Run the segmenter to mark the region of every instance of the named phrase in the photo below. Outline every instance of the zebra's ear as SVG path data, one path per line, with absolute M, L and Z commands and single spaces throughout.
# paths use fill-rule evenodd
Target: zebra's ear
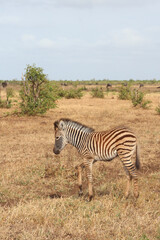
M 66 126 L 64 121 L 61 120 L 59 123 L 59 125 L 60 129 L 65 130 Z
M 56 130 L 57 127 L 58 129 L 58 121 L 55 121 L 54 124 L 54 129 Z

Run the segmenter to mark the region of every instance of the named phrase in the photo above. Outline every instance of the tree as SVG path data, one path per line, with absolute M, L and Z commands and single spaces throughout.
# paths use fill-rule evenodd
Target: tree
M 23 77 L 23 74 L 22 77 L 22 88 L 20 92 L 21 102 L 20 104 L 21 110 L 23 114 L 32 115 L 42 114 L 46 112 L 48 109 L 56 107 L 56 106 L 55 102 L 58 97 L 56 93 L 51 85 L 47 79 L 47 75 L 43 73 L 43 69 L 34 65 L 33 66 L 27 65 L 26 71 Z

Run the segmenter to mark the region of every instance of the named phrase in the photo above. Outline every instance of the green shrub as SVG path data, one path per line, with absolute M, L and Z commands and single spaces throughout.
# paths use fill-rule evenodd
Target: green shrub
M 160 116 L 160 103 L 156 109 L 157 112 Z
M 57 94 L 61 99 L 61 97 L 65 97 L 66 91 L 61 88 L 58 88 L 57 90 Z
M 136 106 L 142 104 L 144 96 L 144 93 L 140 91 L 136 90 L 133 90 L 131 98 L 133 106 L 135 107 Z
M 150 100 L 144 100 L 144 93 L 140 91 L 136 90 L 134 90 L 133 89 L 131 98 L 133 106 L 135 107 L 139 105 L 141 107 L 145 109 L 149 108 L 148 104 L 152 103 L 151 102 Z
M 80 88 L 78 89 L 70 89 L 65 92 L 65 98 L 69 99 L 74 98 L 78 98 L 79 99 L 83 96 L 82 89 Z
M 1 100 L 0 98 L 0 108 L 11 108 L 12 104 L 11 106 L 11 100 L 8 101 L 8 102 L 5 100 Z
M 56 107 L 56 103 L 55 102 L 58 97 L 57 92 L 47 79 L 46 75 L 43 73 L 43 69 L 34 65 L 32 66 L 28 65 L 26 69 L 25 77 L 22 82 L 22 88 L 20 92 L 21 101 L 20 106 L 22 114 L 32 115 L 43 114 L 44 114 L 48 109 Z
M 84 86 L 80 88 L 82 91 L 87 91 L 88 90 L 86 86 Z
M 11 108 L 12 104 L 10 103 L 12 103 L 11 99 L 14 95 L 13 89 L 11 88 L 6 88 L 6 100 L 2 100 L 0 97 L 0 108 Z
M 123 86 L 120 88 L 120 89 L 118 98 L 122 100 L 130 100 L 131 98 L 131 90 L 130 86 L 125 86 L 127 87 Z
M 97 98 L 104 98 L 104 94 L 102 89 L 96 88 L 92 89 L 92 92 L 91 93 L 92 97 Z
M 0 108 L 6 108 L 6 101 L 5 101 L 0 98 Z
M 10 98 L 14 97 L 14 92 L 12 88 L 7 88 L 6 90 L 7 98 L 7 102 L 11 101 Z
M 147 109 L 151 106 L 149 104 L 153 101 L 147 100 L 145 101 L 143 101 L 141 105 L 142 108 Z

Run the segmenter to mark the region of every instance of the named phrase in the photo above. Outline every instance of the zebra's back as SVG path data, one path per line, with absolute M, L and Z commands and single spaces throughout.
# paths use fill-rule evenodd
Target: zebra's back
M 128 154 L 126 153 L 132 154 L 135 149 L 136 143 L 136 138 L 134 134 L 128 128 L 124 127 L 118 127 L 120 128 L 116 128 L 109 131 L 95 132 L 90 133 L 90 134 L 86 143 L 86 146 L 88 154 L 87 155 L 91 154 L 94 158 L 96 160 L 111 160 L 117 156 L 119 152 L 119 154 Z

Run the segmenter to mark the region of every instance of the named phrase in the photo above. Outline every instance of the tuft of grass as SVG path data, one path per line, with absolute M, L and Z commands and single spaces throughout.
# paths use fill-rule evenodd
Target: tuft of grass
M 141 240 L 150 240 L 144 233 L 140 239 Z
M 144 109 L 149 109 L 150 107 L 149 103 L 150 104 L 153 102 L 149 100 L 146 100 L 141 103 L 141 107 Z
M 160 225 L 157 232 L 157 237 L 156 235 L 157 240 L 160 240 Z
M 157 113 L 160 115 L 160 103 L 156 108 Z
M 91 93 L 92 97 L 97 98 L 104 98 L 104 94 L 102 89 L 97 88 L 93 88 Z

